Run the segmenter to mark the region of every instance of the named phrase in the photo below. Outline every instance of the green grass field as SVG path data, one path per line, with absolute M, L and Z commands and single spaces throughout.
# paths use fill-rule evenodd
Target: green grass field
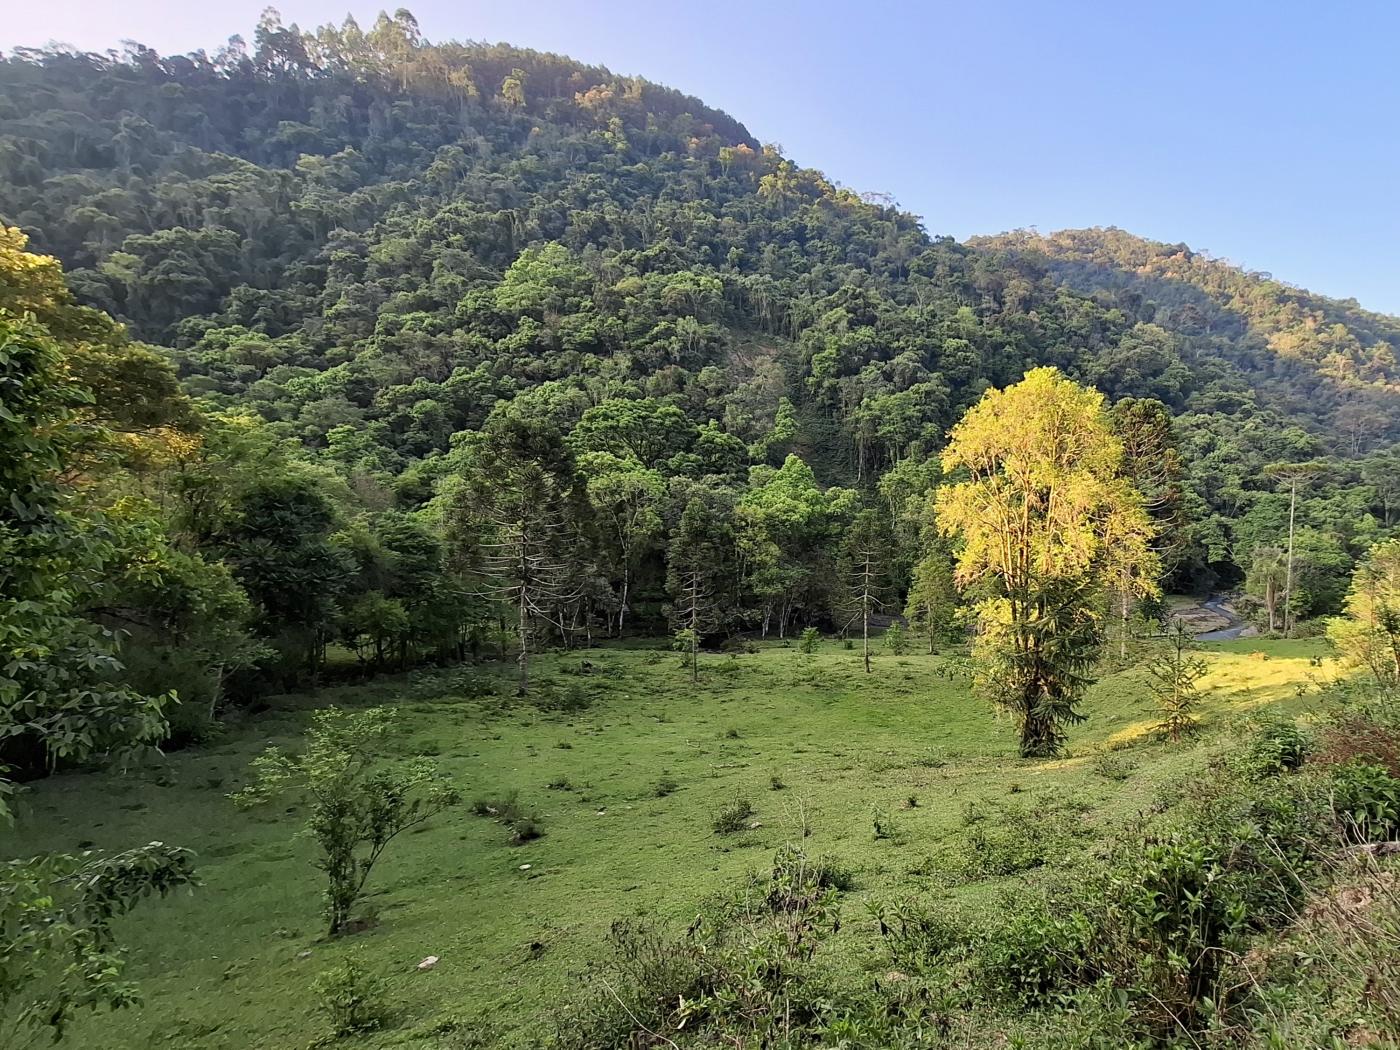
M 70 1045 L 114 1050 L 306 1047 L 326 1030 L 309 989 L 316 974 L 357 948 L 387 978 L 396 1013 L 390 1028 L 355 1040 L 361 1046 L 450 1046 L 464 1034 L 485 1033 L 481 1045 L 524 1046 L 547 1031 L 552 1003 L 570 994 L 615 917 L 650 916 L 686 924 L 701 905 L 811 826 L 808 850 L 833 854 L 856 872 L 857 886 L 843 901 L 842 964 L 874 968 L 881 965 L 864 901 L 926 891 L 949 894 L 956 906 L 984 907 L 1025 873 L 956 885 L 947 872 L 974 815 L 994 823 L 1014 814 L 1053 823 L 1084 849 L 1153 800 L 1165 785 L 1204 759 L 1200 744 L 1166 746 L 1149 736 L 1155 715 L 1140 670 L 1105 676 L 1084 706 L 1090 721 L 1072 731 L 1070 757 L 1050 763 L 1015 759 L 1013 727 L 975 698 L 942 657 L 879 655 L 872 675 L 863 674 L 858 654 L 826 641 L 811 658 L 778 644 L 747 655 L 703 655 L 699 686 L 691 686 L 674 653 L 639 647 L 604 648 L 540 658 L 537 669 L 561 690 L 577 685 L 592 702 L 585 711 L 553 716 L 510 696 L 508 667 L 428 672 L 285 698 L 204 750 L 174 753 L 123 774 L 70 774 L 39 783 L 23 799 L 5 853 L 123 847 L 155 839 L 195 849 L 204 884 L 192 894 L 142 908 L 122 926 L 145 1003 L 141 1009 L 81 1020 Z M 513 847 L 507 829 L 463 804 L 393 844 L 375 871 L 364 907 L 377 917 L 366 930 L 331 942 L 322 939 L 320 882 L 296 807 L 238 811 L 225 795 L 246 783 L 248 761 L 270 742 L 294 747 L 310 707 L 391 705 L 403 715 L 398 754 L 432 756 L 460 783 L 468 802 L 518 792 L 521 804 L 540 814 L 544 837 Z M 1205 722 L 1216 731 L 1266 709 L 1303 714 L 1330 671 L 1318 642 L 1249 641 L 1211 645 Z M 757 827 L 730 836 L 712 832 L 714 811 L 740 794 L 753 800 Z M 875 839 L 875 814 L 894 821 L 894 837 Z M 419 973 L 415 964 L 429 954 L 442 957 L 435 970 Z

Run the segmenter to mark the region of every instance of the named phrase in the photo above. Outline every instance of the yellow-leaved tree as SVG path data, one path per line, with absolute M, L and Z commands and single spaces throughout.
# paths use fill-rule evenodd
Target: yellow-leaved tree
M 956 580 L 976 605 L 977 633 L 973 653 L 980 690 L 1017 719 L 1022 756 L 1046 757 L 1061 752 L 1067 725 L 1084 720 L 1077 706 L 1091 680 L 1102 647 L 1105 591 L 1126 581 L 1142 597 L 1156 592 L 1157 559 L 1149 547 L 1153 530 L 1140 494 L 1124 473 L 1124 453 L 1105 408 L 1103 395 L 1078 385 L 1050 366 L 1029 371 L 1020 384 L 988 391 L 954 428 L 941 460 L 947 482 L 935 498 L 939 532 L 958 541 Z
M 1355 570 L 1345 604 L 1345 615 L 1328 620 L 1327 635 L 1346 666 L 1369 669 L 1381 691 L 1392 691 L 1400 687 L 1400 540 L 1392 539 L 1377 543 L 1370 549 Z

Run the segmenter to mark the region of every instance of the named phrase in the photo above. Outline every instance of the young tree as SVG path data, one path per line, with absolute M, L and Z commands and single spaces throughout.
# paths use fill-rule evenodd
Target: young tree
M 254 806 L 291 791 L 303 791 L 312 803 L 306 826 L 321 851 L 316 866 L 327 874 L 325 912 L 331 937 L 343 931 L 377 860 L 392 839 L 460 801 L 460 792 L 427 761 L 393 766 L 380 761 L 380 745 L 395 723 L 393 714 L 381 707 L 356 712 L 329 708 L 316 712 L 305 750 L 293 758 L 274 745 L 254 760 L 255 783 L 232 796 L 240 806 Z
M 850 615 L 844 628 L 858 620 L 861 624 L 863 665 L 868 674 L 871 670 L 869 632 L 871 617 L 886 607 L 890 589 L 887 564 L 894 542 L 879 511 L 868 509 L 859 513 L 843 536 L 839 568 L 845 590 L 842 603 Z
M 904 614 L 912 629 L 927 638 L 930 654 L 936 653 L 938 637 L 949 635 L 958 604 L 958 594 L 954 578 L 952 559 L 939 541 L 915 565 L 907 597 Z
M 945 476 L 963 470 L 967 479 L 941 488 L 935 501 L 939 532 L 959 539 L 956 578 L 964 588 L 978 586 L 978 638 L 974 650 L 982 690 L 1017 717 L 1022 756 L 1049 756 L 1062 750 L 1065 726 L 1084 719 L 1077 707 L 1101 650 L 1100 596 L 1125 564 L 1133 568 L 1125 577 L 1144 594 L 1155 592 L 1156 559 L 1150 548 L 1151 527 L 1139 494 L 1122 472 L 1123 450 L 1104 409 L 1102 394 L 1079 387 L 1052 368 L 1037 368 L 1011 388 L 986 393 L 953 430 L 942 460 Z
M 883 640 L 885 645 L 894 656 L 902 656 L 907 654 L 909 642 L 908 633 L 903 625 L 898 621 L 894 621 L 886 630 Z
M 1193 638 L 1183 622 L 1177 619 L 1168 634 L 1164 651 L 1148 663 L 1149 686 L 1162 711 L 1162 721 L 1156 726 L 1156 730 L 1175 742 L 1197 730 L 1198 722 L 1195 710 L 1201 698 L 1196 684 L 1208 671 L 1207 663 L 1193 652 Z
M 1327 637 L 1347 665 L 1367 668 L 1381 690 L 1393 692 L 1400 687 L 1400 539 L 1379 542 L 1370 549 L 1354 572 L 1345 603 L 1345 615 L 1330 620 L 1327 625 Z

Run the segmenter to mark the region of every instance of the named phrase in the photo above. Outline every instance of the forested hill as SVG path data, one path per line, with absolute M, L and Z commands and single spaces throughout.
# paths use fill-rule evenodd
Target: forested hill
M 975 245 L 1033 260 L 1071 288 L 1170 330 L 1182 344 L 1199 354 L 1213 354 L 1232 360 L 1259 385 L 1301 415 L 1314 413 L 1329 422 L 1346 449 L 1354 453 L 1397 438 L 1396 424 L 1400 417 L 1400 318 L 1363 310 L 1355 300 L 1334 300 L 1278 281 L 1271 274 L 1246 271 L 1179 244 L 1154 243 L 1113 227 L 1039 234 L 1022 231 L 974 240 Z
M 136 337 L 164 348 L 204 412 L 251 409 L 346 484 L 339 515 L 424 508 L 488 420 L 509 410 L 558 431 L 577 454 L 631 462 L 675 484 L 744 488 L 795 453 L 820 484 L 866 488 L 940 449 L 949 428 L 987 388 L 1015 382 L 1033 365 L 1052 364 L 1110 396 L 1159 399 L 1175 419 L 1187 480 L 1176 585 L 1202 587 L 1241 576 L 1259 542 L 1275 539 L 1279 500 L 1265 464 L 1339 455 L 1303 515 L 1336 570 L 1394 521 L 1392 444 L 1400 435 L 1392 320 L 1316 299 L 1188 254 L 1107 231 L 1043 240 L 1020 235 L 967 245 L 928 236 L 917 219 L 877 196 L 857 194 L 757 143 L 737 121 L 673 90 L 545 54 L 500 45 L 427 43 L 406 11 L 363 31 L 352 22 L 304 33 L 267 14 L 249 48 L 236 39 L 215 53 L 164 57 L 141 47 L 107 55 L 21 49 L 0 61 L 0 218 L 62 261 L 77 299 L 121 319 Z

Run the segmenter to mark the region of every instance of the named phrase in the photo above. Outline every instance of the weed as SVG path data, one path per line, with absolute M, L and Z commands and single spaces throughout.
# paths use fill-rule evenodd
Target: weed
M 313 991 L 320 1007 L 330 1020 L 332 1035 L 338 1038 L 376 1029 L 382 1026 L 388 1018 L 383 979 L 367 969 L 361 961 L 358 953 L 352 953 L 340 964 L 320 974 L 313 983 Z
M 717 834 L 732 834 L 746 829 L 755 812 L 752 802 L 744 796 L 740 796 L 716 810 L 712 822 L 713 831 Z

